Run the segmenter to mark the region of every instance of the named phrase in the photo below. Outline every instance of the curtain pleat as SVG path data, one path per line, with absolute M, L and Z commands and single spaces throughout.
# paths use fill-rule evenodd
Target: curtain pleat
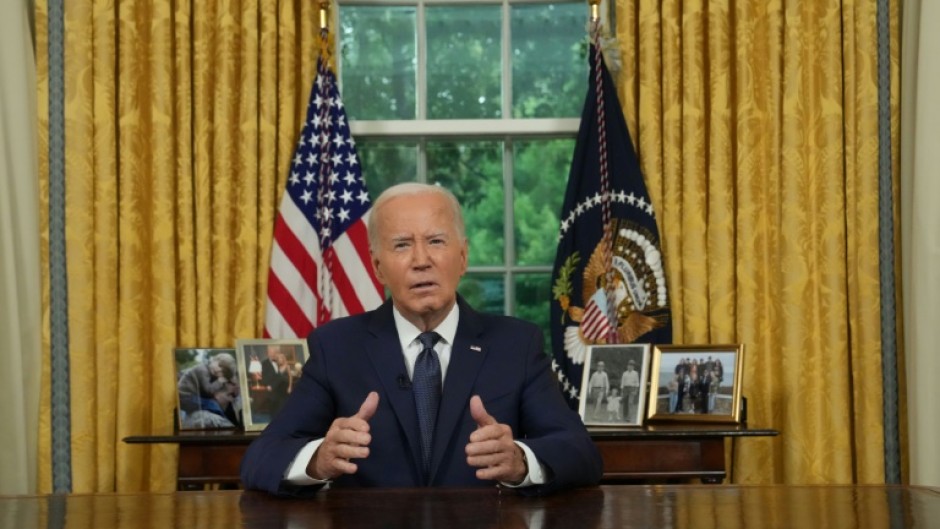
M 745 351 L 743 394 L 748 398 L 750 424 L 780 429 L 779 438 L 737 440 L 730 451 L 735 482 L 829 483 L 884 482 L 884 462 L 878 245 L 878 112 L 876 3 L 872 2 L 725 2 L 636 0 L 617 2 L 617 35 L 624 59 L 620 91 L 663 236 L 677 343 L 744 343 Z
M 68 255 L 72 461 L 73 492 L 163 490 L 175 489 L 177 447 L 173 445 L 128 445 L 121 440 L 127 436 L 172 432 L 176 402 L 174 347 L 234 347 L 235 339 L 261 337 L 270 242 L 277 205 L 314 72 L 318 7 L 310 3 L 252 1 L 244 2 L 94 2 L 66 3 L 66 240 Z M 49 451 L 49 429 L 44 425 L 41 452 Z M 41 482 L 40 490 L 51 490 L 48 474 Z M 38 1 L 37 14 L 42 17 L 47 4 Z

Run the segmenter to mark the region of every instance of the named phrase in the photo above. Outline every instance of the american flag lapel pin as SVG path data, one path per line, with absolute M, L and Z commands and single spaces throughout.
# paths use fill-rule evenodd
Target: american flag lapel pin
M 470 349 L 476 352 L 482 352 L 482 347 L 478 345 L 470 345 Z

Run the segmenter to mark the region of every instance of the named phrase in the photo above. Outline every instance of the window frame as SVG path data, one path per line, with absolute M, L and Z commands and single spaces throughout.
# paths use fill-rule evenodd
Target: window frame
M 411 141 L 417 145 L 417 181 L 427 182 L 427 146 L 429 142 L 463 140 L 470 142 L 485 140 L 502 142 L 502 173 L 504 193 L 503 218 L 504 255 L 502 265 L 468 266 L 467 275 L 501 275 L 504 295 L 503 312 L 508 315 L 516 315 L 516 276 L 527 274 L 551 274 L 553 263 L 542 265 L 517 265 L 515 232 L 513 146 L 515 141 L 526 140 L 576 139 L 581 117 L 557 118 L 517 118 L 512 115 L 513 100 L 511 10 L 513 6 L 546 4 L 577 3 L 584 5 L 586 21 L 591 7 L 583 0 L 336 0 L 337 12 L 334 22 L 338 28 L 342 7 L 349 6 L 415 7 L 417 35 L 416 94 L 417 107 L 415 120 L 349 120 L 350 132 L 357 141 Z M 489 5 L 501 5 L 501 74 L 503 80 L 501 94 L 501 119 L 427 119 L 427 70 L 426 7 L 442 5 L 450 6 Z M 342 91 L 342 53 L 336 53 L 336 67 Z M 599 10 L 603 20 L 608 10 L 608 0 L 602 0 Z

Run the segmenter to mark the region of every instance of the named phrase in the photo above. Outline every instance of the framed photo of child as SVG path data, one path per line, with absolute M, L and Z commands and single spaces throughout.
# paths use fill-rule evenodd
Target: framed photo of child
M 178 429 L 183 430 L 231 429 L 240 426 L 241 404 L 241 394 L 239 382 L 239 372 L 234 349 L 216 348 L 175 348 L 174 353 L 177 390 L 177 403 Z
M 642 426 L 646 407 L 646 392 L 649 369 L 651 344 L 613 344 L 590 346 L 586 355 L 584 373 L 581 386 L 579 413 L 585 425 L 593 426 L 626 427 Z
M 245 397 L 243 414 L 244 430 L 249 431 L 262 431 L 280 410 L 289 395 L 300 380 L 302 368 L 309 357 L 306 339 L 239 339 L 236 343 L 238 365 L 241 369 L 240 382 L 242 393 Z

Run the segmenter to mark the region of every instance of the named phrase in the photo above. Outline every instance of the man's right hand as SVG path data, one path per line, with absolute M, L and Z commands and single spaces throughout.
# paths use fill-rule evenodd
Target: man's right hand
M 368 456 L 371 439 L 369 421 L 375 413 L 379 402 L 379 396 L 377 392 L 370 392 L 354 416 L 335 419 L 330 428 L 307 467 L 307 475 L 317 479 L 330 480 L 342 474 L 351 474 L 356 473 L 358 466 L 349 459 L 360 459 Z

